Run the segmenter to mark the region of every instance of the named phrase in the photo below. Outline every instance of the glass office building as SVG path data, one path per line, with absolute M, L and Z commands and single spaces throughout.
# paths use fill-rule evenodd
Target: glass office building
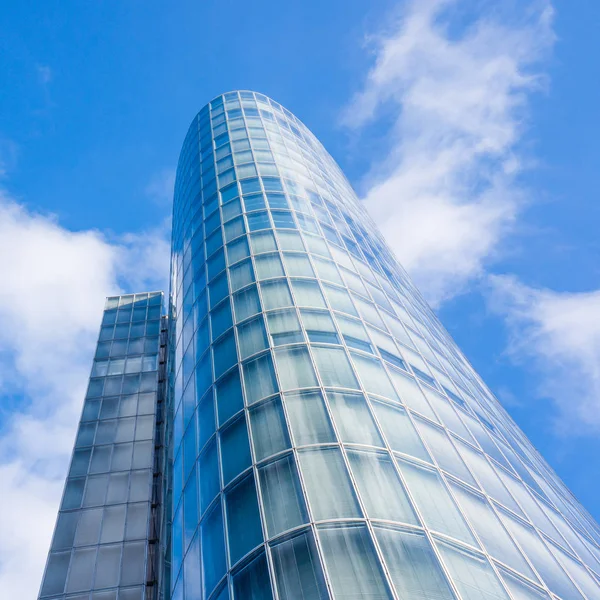
M 164 388 L 166 320 L 163 316 L 163 292 L 155 292 L 107 298 L 87 392 L 40 594 L 42 599 L 103 600 L 140 600 L 154 597 L 148 594 L 157 585 L 160 554 L 157 534 L 162 524 L 162 491 Z
M 523 435 L 466 360 L 399 265 L 332 158 L 296 116 L 262 94 L 235 91 L 216 98 L 197 115 L 188 131 L 178 164 L 174 203 L 168 360 L 157 401 L 164 408 L 154 427 L 169 443 L 155 445 L 154 479 L 161 501 L 151 503 L 163 534 L 146 545 L 155 550 L 145 583 L 126 584 L 114 574 L 110 590 L 97 585 L 100 560 L 82 592 L 71 587 L 80 525 L 62 533 L 64 515 L 74 510 L 82 521 L 91 466 L 79 471 L 84 508 L 68 506 L 70 474 L 42 590 L 42 597 L 84 600 L 154 599 L 191 600 L 459 600 L 600 599 L 600 529 Z M 96 370 L 81 425 L 91 400 L 104 407 Z M 100 558 L 102 529 L 85 550 Z M 126 525 L 114 547 L 130 545 Z M 92 465 L 98 442 L 88 438 Z M 99 432 L 103 410 L 92 415 Z M 129 572 L 123 558 L 120 575 Z

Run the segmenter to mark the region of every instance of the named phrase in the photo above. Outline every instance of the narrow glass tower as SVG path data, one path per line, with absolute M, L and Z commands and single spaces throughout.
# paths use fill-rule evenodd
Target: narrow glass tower
M 334 161 L 300 121 L 275 101 L 254 92 L 234 92 L 218 97 L 200 111 L 188 131 L 178 165 L 173 216 L 172 283 L 174 319 L 173 408 L 173 505 L 171 587 L 173 600 L 268 600 L 540 599 L 600 599 L 600 529 L 533 448 L 473 370 L 396 261 Z

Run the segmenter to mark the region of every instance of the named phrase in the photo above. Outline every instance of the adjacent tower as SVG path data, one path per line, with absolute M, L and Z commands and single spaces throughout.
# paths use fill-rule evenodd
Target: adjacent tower
M 194 118 L 180 155 L 175 186 L 169 319 L 161 317 L 161 294 L 136 294 L 108 299 L 77 440 L 40 596 L 45 600 L 600 600 L 600 529 L 526 439 L 475 372 L 408 279 L 332 158 L 294 115 L 262 94 L 234 91 L 215 99 Z

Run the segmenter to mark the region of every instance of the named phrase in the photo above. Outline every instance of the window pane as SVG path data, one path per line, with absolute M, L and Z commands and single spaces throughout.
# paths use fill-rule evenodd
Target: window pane
M 302 306 L 316 307 L 325 308 L 326 306 L 325 301 L 318 285 L 316 282 L 301 280 L 292 280 L 292 284 L 297 305 Z
M 489 554 L 533 580 L 537 579 L 495 514 L 487 501 L 483 497 L 473 493 L 458 485 L 452 485 L 452 489 L 463 512 L 473 527 Z
M 367 598 L 371 600 L 389 600 L 391 596 L 384 579 L 381 568 L 368 532 L 365 526 L 321 528 L 318 533 L 323 550 L 323 554 L 335 598 L 343 599 L 350 598 Z
M 277 588 L 280 600 L 328 600 L 329 596 L 327 592 L 319 559 L 316 550 L 314 541 L 310 533 L 302 533 L 302 534 L 271 547 L 276 576 Z
M 394 369 L 390 370 L 392 380 L 401 400 L 407 407 L 424 415 L 437 422 L 437 418 L 414 379 L 404 375 Z
M 250 420 L 251 424 L 254 449 L 257 461 L 261 460 L 288 448 L 290 444 L 280 399 L 276 398 L 260 405 L 250 411 Z
M 534 529 L 501 512 L 502 519 L 509 530 L 518 542 L 536 570 L 552 592 L 566 599 L 579 599 L 581 596 L 564 572 Z
M 268 353 L 260 357 L 245 364 L 243 368 L 244 378 L 244 384 L 247 404 L 251 404 L 275 393 L 278 391 L 272 362 L 271 355 Z
M 216 584 L 225 573 L 226 569 L 226 565 L 223 521 L 220 501 L 211 511 L 203 521 L 201 525 L 202 551 L 202 555 L 205 589 L 207 595 L 213 590 Z
M 426 461 L 430 462 L 430 457 L 405 410 L 398 406 L 393 406 L 379 402 L 373 401 L 372 405 L 381 427 L 385 435 L 392 450 L 416 457 Z
M 259 557 L 254 560 L 246 567 L 233 577 L 233 591 L 235 600 L 272 600 L 272 594 L 266 559 L 263 552 Z
M 437 473 L 430 469 L 422 468 L 404 461 L 397 461 L 414 499 L 428 527 L 476 546 L 478 545 L 471 534 L 463 518 L 449 493 L 444 486 Z
M 262 495 L 267 523 L 267 531 L 270 538 L 282 532 L 307 522 L 307 516 L 303 496 L 294 461 L 291 455 L 287 456 L 260 468 L 259 473 Z
M 494 470 L 487 461 L 484 455 L 464 444 L 456 442 L 458 448 L 465 461 L 477 478 L 485 491 L 491 496 L 505 505 L 518 514 L 522 514 L 520 509 L 499 478 Z M 526 495 L 525 488 L 522 488 Z M 522 507 L 527 510 L 526 506 Z
M 288 344 L 305 340 L 300 329 L 300 323 L 295 310 L 283 310 L 285 311 L 272 312 L 267 314 L 267 319 L 269 331 L 273 340 L 274 345 L 279 345 Z
M 434 458 L 436 459 L 440 467 L 464 481 L 477 488 L 476 483 L 444 430 L 433 425 L 421 419 L 415 418 L 416 426 L 422 437 L 428 445 Z
M 239 370 L 235 369 L 219 382 L 216 387 L 217 407 L 219 424 L 223 424 L 228 419 L 243 408 L 243 400 L 240 379 Z
M 275 360 L 282 388 L 283 391 L 307 387 L 313 387 L 318 385 L 307 347 L 298 347 L 289 349 L 279 349 L 275 351 Z
M 299 453 L 300 465 L 307 491 L 310 506 L 315 520 L 319 520 L 360 516 L 360 511 L 340 450 L 336 448 L 328 448 L 319 450 L 307 450 Z
M 222 464 L 224 485 L 225 485 L 244 470 L 251 465 L 251 459 L 245 415 L 243 415 L 222 431 L 220 438 Z
M 329 401 L 336 425 L 343 442 L 363 444 L 375 446 L 383 446 L 383 442 L 376 426 L 365 399 L 362 394 L 328 392 L 327 397 Z
M 297 276 L 314 277 L 314 273 L 307 254 L 289 253 L 283 253 L 286 269 L 289 276 Z
M 284 275 L 283 265 L 282 264 L 278 254 L 274 253 L 275 254 L 264 254 L 256 257 L 255 261 L 257 277 L 260 280 L 276 277 L 280 277 Z
M 358 382 L 354 374 L 348 358 L 344 350 L 340 348 L 329 348 L 314 346 L 313 353 L 324 386 L 345 387 L 343 388 L 359 389 Z
M 398 398 L 383 367 L 381 362 L 375 359 L 371 359 L 351 352 L 353 362 L 356 367 L 364 389 L 368 392 L 392 398 Z
M 236 318 L 236 322 L 240 322 L 248 317 L 260 312 L 260 303 L 256 286 L 252 286 L 234 295 L 234 306 Z
M 419 524 L 404 488 L 387 453 L 379 453 L 348 450 L 348 457 L 359 491 L 369 517 L 415 524 Z
M 213 438 L 200 455 L 199 460 L 199 466 L 200 500 L 200 514 L 204 513 L 210 503 L 215 497 L 220 489 L 220 483 L 217 448 L 216 439 Z
M 268 347 L 268 342 L 262 316 L 258 317 L 238 327 L 238 336 L 241 358 L 244 359 Z
M 329 312 L 303 309 L 301 312 L 303 322 L 308 334 L 310 341 L 336 344 L 340 343 L 334 324 Z
M 399 598 L 415 600 L 453 600 L 455 597 L 434 553 L 428 541 L 423 533 L 385 528 L 376 526 L 375 534 L 383 553 L 384 559 Z
M 230 559 L 232 565 L 253 548 L 262 543 L 263 539 L 255 485 L 252 472 L 237 485 L 226 493 L 226 508 L 227 515 Z
M 291 294 L 287 280 L 283 279 L 261 284 L 261 289 L 264 306 L 266 310 L 291 306 L 293 305 Z
M 297 446 L 320 443 L 326 443 L 335 441 L 332 427 L 320 392 L 307 392 L 299 394 L 286 394 L 284 398 L 295 443 Z
M 453 544 L 436 540 L 438 548 L 454 582 L 464 600 L 508 600 L 508 596 L 502 587 L 488 562 L 483 556 Z

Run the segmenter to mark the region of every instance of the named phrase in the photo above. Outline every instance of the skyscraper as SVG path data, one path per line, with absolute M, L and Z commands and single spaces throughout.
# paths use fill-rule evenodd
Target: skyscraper
M 156 313 L 143 313 L 137 295 L 108 300 L 83 415 L 40 598 L 90 600 L 148 600 L 160 597 L 178 600 L 464 599 L 600 599 L 600 529 L 535 450 L 474 371 L 407 277 L 332 158 L 299 120 L 273 100 L 252 92 L 231 92 L 215 99 L 198 113 L 187 134 L 178 164 L 174 201 L 169 329 L 159 341 Z M 155 485 L 112 496 L 117 480 L 151 477 Z

